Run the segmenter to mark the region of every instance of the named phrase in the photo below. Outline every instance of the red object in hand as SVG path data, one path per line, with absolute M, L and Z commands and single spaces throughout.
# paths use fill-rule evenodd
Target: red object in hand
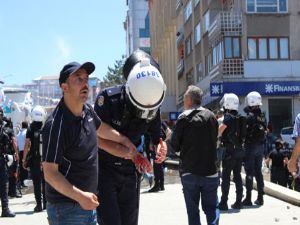
M 161 163 L 165 160 L 167 152 L 167 147 L 166 142 L 163 141 L 161 137 L 160 140 L 159 144 L 157 148 L 156 157 L 155 163 Z
M 142 154 L 138 153 L 137 153 L 133 160 L 134 164 L 135 164 L 136 168 L 139 172 L 146 172 L 148 173 L 152 171 L 152 166 L 150 162 L 149 162 L 147 158 L 145 158 Z

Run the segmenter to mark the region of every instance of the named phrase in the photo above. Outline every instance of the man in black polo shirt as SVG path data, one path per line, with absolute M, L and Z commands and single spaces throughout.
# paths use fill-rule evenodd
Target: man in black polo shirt
M 43 130 L 43 166 L 46 183 L 46 191 L 48 219 L 50 224 L 96 224 L 96 208 L 99 204 L 96 194 L 98 182 L 98 154 L 97 137 L 98 139 L 98 145 L 103 148 L 112 148 L 118 151 L 126 152 L 124 158 L 132 159 L 136 154 L 136 148 L 127 138 L 100 120 L 91 107 L 85 103 L 88 97 L 89 90 L 88 81 L 88 76 L 94 71 L 95 67 L 93 63 L 88 62 L 81 65 L 75 61 L 64 66 L 60 74 L 59 80 L 60 86 L 63 92 L 63 97 L 54 111 L 45 123 Z

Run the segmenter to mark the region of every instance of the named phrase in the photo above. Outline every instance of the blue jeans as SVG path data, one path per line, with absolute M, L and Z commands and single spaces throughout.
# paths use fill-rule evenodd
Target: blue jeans
M 48 221 L 50 225 L 95 225 L 97 224 L 96 217 L 96 210 L 83 210 L 79 204 L 77 203 L 58 203 L 52 204 L 48 202 L 47 203 L 47 207 Z
M 200 198 L 203 211 L 206 215 L 207 225 L 218 225 L 219 223 L 220 212 L 218 208 L 218 200 L 217 191 L 219 184 L 219 177 L 214 178 L 210 178 L 191 174 L 187 175 L 181 176 L 181 180 L 183 187 L 183 192 L 185 200 L 187 210 L 188 218 L 189 225 L 201 225 L 200 219 L 199 206 Z

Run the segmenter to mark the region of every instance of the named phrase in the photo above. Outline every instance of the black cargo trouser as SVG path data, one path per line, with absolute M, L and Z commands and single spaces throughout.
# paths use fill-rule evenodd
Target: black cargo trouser
M 138 221 L 139 195 L 139 176 L 135 169 L 134 165 L 105 165 L 102 162 L 102 166 L 100 163 L 99 174 L 99 193 L 100 205 L 97 209 L 97 220 L 100 225 L 137 225 Z
M 41 162 L 38 158 L 37 160 L 33 160 L 33 162 L 30 168 L 31 175 L 33 183 L 34 191 L 35 198 L 37 205 L 42 205 L 42 199 L 43 201 L 44 206 L 46 202 L 45 193 L 45 183 L 43 175 L 41 168 Z
M 2 210 L 8 208 L 8 171 L 7 171 L 5 159 L 4 160 L 3 156 L 0 156 L 0 188 L 1 202 Z
M 235 184 L 236 188 L 236 201 L 241 201 L 243 196 L 243 187 L 241 175 L 242 159 L 243 158 L 225 157 L 222 162 L 222 169 L 223 167 L 222 174 L 222 182 L 221 186 L 222 194 L 221 201 L 226 202 L 227 203 L 230 186 L 230 180 L 231 172 L 233 172 L 233 180 Z

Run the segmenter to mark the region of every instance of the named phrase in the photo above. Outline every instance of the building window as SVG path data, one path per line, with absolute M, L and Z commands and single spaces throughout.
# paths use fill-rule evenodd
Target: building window
M 225 58 L 239 58 L 241 57 L 240 50 L 240 38 L 236 37 L 226 37 L 224 38 L 225 54 Z
M 186 6 L 184 10 L 184 22 L 186 22 L 190 17 L 192 13 L 192 0 L 189 0 L 189 1 Z
M 223 56 L 223 42 L 219 42 L 212 50 L 210 54 L 207 55 L 206 60 L 206 70 L 209 72 L 217 65 L 222 61 L 224 57 Z
M 248 41 L 248 55 L 249 59 L 257 59 L 257 55 L 256 44 L 256 39 L 249 38 Z
M 284 37 L 279 38 L 275 37 L 265 38 L 266 37 L 262 38 L 248 38 L 248 58 L 251 59 L 261 59 L 265 60 L 266 59 L 270 60 L 285 59 L 289 59 L 289 39 Z
M 200 22 L 196 25 L 195 29 L 194 34 L 195 32 L 195 44 L 199 43 L 201 39 L 201 31 Z
M 193 70 L 190 70 L 186 75 L 186 82 L 187 86 L 194 84 L 194 74 Z
M 259 40 L 258 38 L 259 45 L 258 54 L 259 52 L 258 57 L 260 59 L 267 59 L 267 39 L 265 38 L 260 38 Z
M 287 8 L 288 0 L 247 0 L 247 12 L 252 13 L 283 13 L 287 12 L 288 6 Z
M 203 74 L 202 63 L 199 63 L 199 65 L 198 63 L 196 67 L 197 71 L 197 82 L 201 81 L 200 80 L 203 76 Z
M 192 48 L 192 44 L 191 35 L 186 39 L 185 44 L 185 52 L 186 54 L 184 55 L 188 56 L 191 52 Z
M 209 29 L 210 23 L 210 14 L 208 10 L 204 15 L 204 30 L 206 33 Z
M 201 0 L 195 0 L 194 7 L 196 7 L 200 1 Z
M 280 49 L 279 54 L 280 52 L 280 58 L 283 59 L 289 59 L 289 42 L 288 38 L 282 38 L 278 39 L 281 41 L 279 41 L 280 45 Z

